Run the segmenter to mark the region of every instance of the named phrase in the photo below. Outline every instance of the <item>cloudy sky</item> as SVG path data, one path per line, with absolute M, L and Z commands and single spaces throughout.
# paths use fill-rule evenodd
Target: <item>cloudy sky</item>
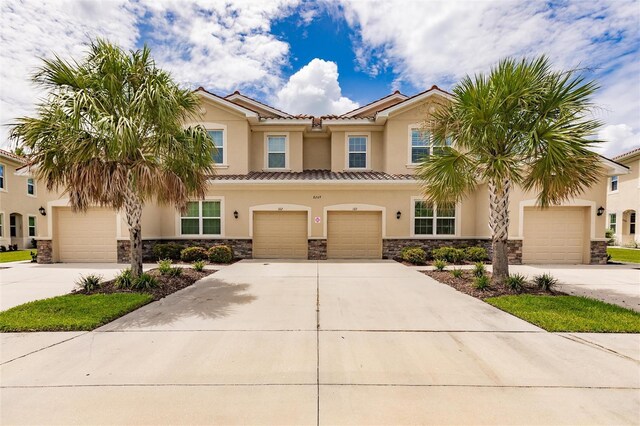
M 431 1 L 377 1 L 231 0 L 214 1 L 154 0 L 0 0 L 0 145 L 7 147 L 7 125 L 14 117 L 30 114 L 41 95 L 28 79 L 42 57 L 59 56 L 81 58 L 89 39 L 101 36 L 130 49 L 149 44 L 158 63 L 184 85 L 206 88 L 223 96 L 237 90 L 291 113 L 324 114 L 346 112 L 397 89 L 410 96 L 435 84 L 450 90 L 462 76 L 488 70 L 500 57 L 547 54 L 558 68 L 583 68 L 588 77 L 597 79 L 602 87 L 596 97 L 598 117 L 606 123 L 598 136 L 607 141 L 601 152 L 613 156 L 640 144 L 640 0 L 515 1 L 509 0 Z

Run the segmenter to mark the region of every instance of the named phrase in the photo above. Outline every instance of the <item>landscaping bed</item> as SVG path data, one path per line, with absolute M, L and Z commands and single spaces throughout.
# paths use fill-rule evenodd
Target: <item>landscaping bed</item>
M 482 289 L 478 289 L 474 287 L 474 275 L 472 270 L 462 270 L 462 277 L 454 277 L 449 269 L 444 271 L 420 271 L 439 282 L 450 286 L 461 292 L 483 300 L 486 298 L 506 295 L 525 294 L 547 295 L 554 294 L 565 294 L 560 292 L 550 291 L 545 291 L 530 283 L 525 283 L 522 289 L 519 293 L 504 286 L 498 286 L 491 284 L 488 288 Z M 485 272 L 485 275 L 491 278 L 491 272 Z

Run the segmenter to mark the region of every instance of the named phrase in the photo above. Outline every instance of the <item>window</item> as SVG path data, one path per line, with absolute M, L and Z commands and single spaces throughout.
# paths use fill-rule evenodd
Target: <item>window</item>
M 618 190 L 618 176 L 612 176 L 611 179 L 610 187 L 610 191 L 613 192 Z
M 442 146 L 434 146 L 434 141 L 430 132 L 419 127 L 410 127 L 410 164 L 418 164 L 427 156 L 434 154 L 439 154 L 443 152 Z M 452 144 L 452 138 L 448 136 L 445 140 L 445 146 L 450 147 Z
M 12 215 L 10 215 L 10 237 L 16 237 L 17 235 L 16 216 Z
M 221 201 L 199 201 L 197 202 L 188 202 L 186 211 L 181 217 L 181 234 L 186 235 L 221 235 Z
M 616 230 L 616 215 L 615 213 L 611 213 L 610 215 L 609 213 L 609 229 L 613 231 L 615 234 Z
M 36 235 L 36 217 L 34 216 L 28 216 L 28 236 L 31 237 L 35 237 Z
M 363 169 L 367 169 L 367 154 L 368 136 L 360 135 L 356 136 L 348 136 L 348 168 Z
M 287 137 L 284 135 L 267 135 L 267 168 L 284 169 L 287 167 L 286 149 L 287 147 Z
M 35 195 L 35 183 L 33 178 L 27 178 L 27 194 L 30 195 Z
M 225 164 L 224 159 L 225 159 L 224 152 L 224 130 L 208 130 L 207 132 L 213 141 L 216 148 L 216 152 L 211 155 L 215 164 Z
M 6 189 L 5 184 L 5 166 L 2 164 L 0 164 L 0 189 Z
M 428 131 L 415 128 L 411 130 L 411 163 L 418 163 L 422 161 L 422 159 L 430 154 L 430 134 Z
M 629 223 L 630 223 L 629 233 L 631 234 L 635 234 L 636 232 L 636 214 L 637 213 L 634 212 L 630 213 Z
M 436 206 L 425 201 L 414 201 L 414 235 L 455 235 L 455 205 L 446 205 Z
M 0 213 L 0 238 L 4 236 L 4 213 Z

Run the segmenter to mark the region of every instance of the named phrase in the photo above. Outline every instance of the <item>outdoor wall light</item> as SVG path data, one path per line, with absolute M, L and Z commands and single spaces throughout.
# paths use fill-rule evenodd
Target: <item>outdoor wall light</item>
M 603 214 L 605 210 L 602 206 L 597 209 L 597 216 L 602 216 L 602 214 Z
M 42 216 L 46 216 L 46 210 L 45 208 L 41 206 L 38 210 L 39 212 Z
M 239 215 L 238 211 L 237 210 L 233 212 L 233 214 L 235 219 L 238 219 Z
M 402 215 L 401 211 L 398 211 L 396 214 L 396 218 L 399 220 L 401 217 L 401 213 Z

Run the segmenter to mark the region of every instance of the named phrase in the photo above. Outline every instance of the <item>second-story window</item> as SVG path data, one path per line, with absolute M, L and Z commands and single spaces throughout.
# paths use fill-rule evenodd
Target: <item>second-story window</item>
M 348 138 L 348 168 L 353 169 L 367 169 L 368 143 L 368 136 L 364 135 L 350 135 Z
M 6 189 L 5 184 L 5 166 L 2 164 L 0 164 L 0 190 L 2 189 Z
M 224 161 L 225 156 L 224 155 L 224 130 L 208 130 L 207 132 L 212 139 L 214 143 L 216 150 L 212 156 L 215 164 L 225 164 Z
M 610 191 L 613 192 L 618 190 L 618 176 L 612 176 L 611 178 Z
M 30 195 L 35 196 L 35 182 L 33 178 L 27 178 L 27 194 Z
M 285 169 L 287 166 L 286 152 L 287 144 L 287 139 L 285 135 L 267 135 L 267 168 L 272 169 Z
M 417 128 L 413 128 L 411 131 L 411 164 L 421 163 L 422 159 L 430 154 L 430 134 L 428 131 Z

